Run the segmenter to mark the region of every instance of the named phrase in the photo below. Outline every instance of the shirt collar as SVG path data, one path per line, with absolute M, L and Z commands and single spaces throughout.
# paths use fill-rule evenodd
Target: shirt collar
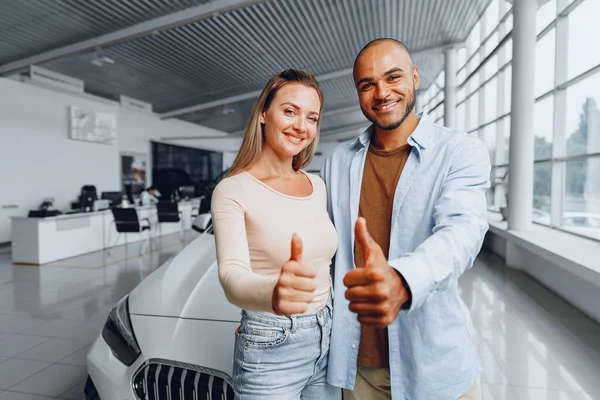
M 430 116 L 425 112 L 416 115 L 420 120 L 414 132 L 408 137 L 408 143 L 413 146 L 416 144 L 425 149 L 429 143 L 430 138 L 433 127 L 433 122 Z M 356 145 L 360 144 L 361 148 L 367 146 L 370 142 L 371 137 L 374 132 L 374 125 L 372 124 L 362 133 L 355 139 L 353 144 Z
M 424 149 L 429 145 L 431 134 L 433 130 L 433 122 L 430 116 L 426 112 L 422 112 L 416 115 L 420 120 L 415 130 L 408 139 L 408 142 L 414 141 L 417 144 Z

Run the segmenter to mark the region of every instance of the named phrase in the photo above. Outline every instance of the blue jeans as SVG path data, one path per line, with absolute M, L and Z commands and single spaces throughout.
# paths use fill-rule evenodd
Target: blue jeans
M 265 312 L 243 311 L 240 327 L 236 335 L 234 357 L 233 379 L 236 400 L 251 400 L 274 399 L 281 400 L 296 399 L 319 400 L 341 400 L 341 390 L 327 384 L 326 375 L 332 320 L 332 305 L 330 300 L 327 305 L 312 313 L 288 317 L 284 317 Z

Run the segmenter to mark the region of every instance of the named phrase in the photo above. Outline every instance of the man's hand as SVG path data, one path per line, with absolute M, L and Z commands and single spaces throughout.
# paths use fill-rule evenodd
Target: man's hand
M 403 304 L 408 301 L 409 293 L 399 273 L 390 266 L 381 248 L 373 239 L 368 232 L 365 219 L 361 217 L 357 221 L 355 228 L 356 243 L 362 248 L 364 259 L 363 268 L 357 268 L 347 273 L 344 278 L 344 285 L 348 288 L 345 293 L 345 297 L 350 301 L 349 309 L 353 312 L 358 314 L 358 319 L 361 324 L 376 326 L 383 328 L 391 324 L 396 318 Z
M 290 260 L 283 265 L 279 279 L 274 289 L 272 297 L 272 307 L 276 314 L 288 316 L 295 314 L 301 314 L 306 312 L 314 297 L 314 292 L 317 286 L 315 279 L 316 275 L 316 269 L 312 266 L 303 264 L 301 260 L 302 256 L 302 241 L 298 235 L 294 234 L 291 241 L 291 255 Z

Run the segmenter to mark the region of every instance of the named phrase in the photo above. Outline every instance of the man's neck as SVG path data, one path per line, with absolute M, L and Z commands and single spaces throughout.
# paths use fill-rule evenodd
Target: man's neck
M 379 150 L 390 151 L 407 144 L 408 139 L 416 129 L 420 121 L 417 117 L 414 111 L 407 116 L 398 128 L 391 130 L 385 130 L 381 129 L 376 126 L 375 127 L 374 135 L 372 141 L 372 145 Z

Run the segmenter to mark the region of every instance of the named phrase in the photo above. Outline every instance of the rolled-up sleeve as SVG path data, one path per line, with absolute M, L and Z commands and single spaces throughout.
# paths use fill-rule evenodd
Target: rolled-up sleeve
M 249 249 L 246 233 L 245 216 L 242 198 L 242 186 L 234 179 L 230 178 L 222 181 L 216 187 L 212 197 L 211 210 L 216 243 L 219 279 L 229 302 L 241 308 L 248 310 L 273 312 L 271 300 L 273 291 L 277 281 L 277 277 L 260 275 L 252 271 Z
M 409 312 L 422 306 L 430 296 L 445 289 L 453 280 L 457 280 L 473 263 L 481 248 L 485 234 L 488 229 L 486 191 L 489 187 L 490 161 L 487 150 L 481 141 L 475 137 L 468 137 L 465 141 L 459 145 L 454 153 L 452 163 L 439 198 L 434 207 L 434 223 L 433 234 L 411 253 L 399 259 L 389 260 L 389 264 L 403 276 L 410 290 L 412 297 Z

